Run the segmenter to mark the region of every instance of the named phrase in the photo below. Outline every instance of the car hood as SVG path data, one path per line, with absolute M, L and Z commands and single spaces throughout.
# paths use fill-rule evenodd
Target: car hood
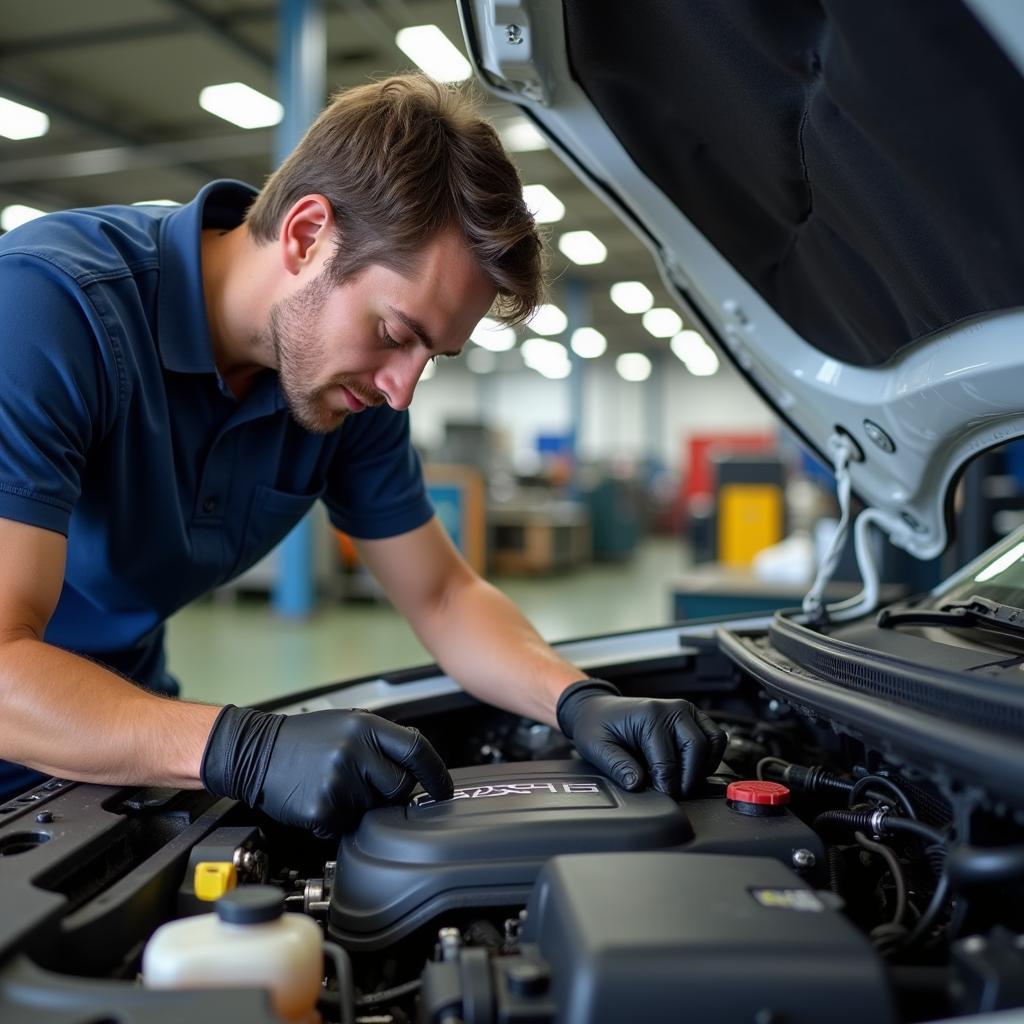
M 971 457 L 1024 433 L 1024 204 L 1020 184 L 1024 177 L 1024 11 L 998 0 L 932 0 L 927 4 L 868 4 L 850 0 L 793 0 L 768 6 L 757 0 L 677 0 L 633 5 L 614 0 L 459 0 L 470 54 L 486 87 L 530 117 L 557 153 L 647 243 L 683 313 L 734 365 L 818 456 L 831 463 L 839 437 L 851 442 L 853 488 L 895 544 L 924 559 L 940 553 L 948 543 L 953 484 Z

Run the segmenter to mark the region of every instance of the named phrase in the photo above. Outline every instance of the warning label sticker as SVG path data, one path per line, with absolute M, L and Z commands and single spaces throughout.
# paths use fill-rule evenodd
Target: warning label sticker
M 809 912 L 820 912 L 826 909 L 824 904 L 812 891 L 805 889 L 786 889 L 759 888 L 750 890 L 752 896 L 759 904 L 767 908 L 791 910 Z

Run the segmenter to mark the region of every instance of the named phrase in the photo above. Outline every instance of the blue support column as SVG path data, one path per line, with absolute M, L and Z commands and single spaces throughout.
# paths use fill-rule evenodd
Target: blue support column
M 579 444 L 585 412 L 585 381 L 587 369 L 587 360 L 581 358 L 569 349 L 572 363 L 572 372 L 568 380 L 569 384 L 571 431 L 571 453 L 573 465 L 573 482 L 572 489 L 575 494 L 578 490 L 578 478 Z M 566 334 L 566 345 L 575 329 L 588 325 L 590 314 L 588 288 L 585 282 L 577 278 L 570 278 L 566 281 L 564 294 L 568 324 Z
M 276 163 L 281 164 L 323 107 L 326 89 L 326 37 L 323 0 L 280 0 L 279 18 L 278 88 L 280 101 L 285 109 L 284 117 L 277 130 L 275 149 Z M 307 515 L 284 540 L 278 550 L 277 578 L 272 593 L 273 609 L 281 615 L 295 618 L 307 616 L 313 611 L 316 599 L 313 559 L 313 538 L 311 518 Z
M 667 384 L 666 373 L 667 356 L 665 352 L 656 352 L 651 354 L 652 372 L 646 383 L 646 442 L 645 446 L 648 459 L 658 466 L 664 462 L 662 456 L 662 443 L 665 427 L 665 404 L 664 397 Z

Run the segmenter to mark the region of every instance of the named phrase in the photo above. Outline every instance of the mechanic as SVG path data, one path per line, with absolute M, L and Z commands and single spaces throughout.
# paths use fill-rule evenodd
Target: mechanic
M 718 763 L 725 737 L 686 700 L 632 700 L 560 659 L 504 596 L 468 568 L 433 515 L 410 438 L 407 408 L 428 359 L 458 355 L 478 321 L 491 309 L 507 324 L 528 319 L 542 291 L 542 246 L 515 171 L 493 131 L 461 94 L 417 74 L 352 89 L 335 97 L 260 193 L 236 181 L 213 181 L 185 206 L 112 206 L 51 214 L 0 239 L 0 315 L 9 339 L 0 352 L 0 753 L 5 760 L 0 788 L 7 797 L 35 780 L 25 769 L 87 782 L 209 789 L 327 838 L 352 827 L 370 806 L 404 800 L 418 782 L 436 799 L 451 796 L 453 782 L 439 756 L 420 734 L 362 710 L 330 710 L 291 716 L 167 699 L 179 691 L 163 660 L 164 622 L 173 612 L 252 565 L 292 528 L 319 497 L 336 527 L 357 538 L 359 555 L 445 671 L 481 700 L 562 728 L 588 761 L 626 788 L 655 787 L 678 796 Z

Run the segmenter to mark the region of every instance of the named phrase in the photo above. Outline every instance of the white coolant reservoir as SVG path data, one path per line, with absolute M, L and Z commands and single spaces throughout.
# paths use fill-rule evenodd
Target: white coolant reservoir
M 320 994 L 323 969 L 322 936 L 318 924 L 304 915 L 283 912 L 284 896 L 278 888 L 257 885 L 239 887 L 224 894 L 216 903 L 214 912 L 171 922 L 156 929 L 143 954 L 143 982 L 148 988 L 163 989 L 262 987 L 270 990 L 274 1011 L 285 1020 L 299 1024 L 320 1024 L 316 1004 Z

